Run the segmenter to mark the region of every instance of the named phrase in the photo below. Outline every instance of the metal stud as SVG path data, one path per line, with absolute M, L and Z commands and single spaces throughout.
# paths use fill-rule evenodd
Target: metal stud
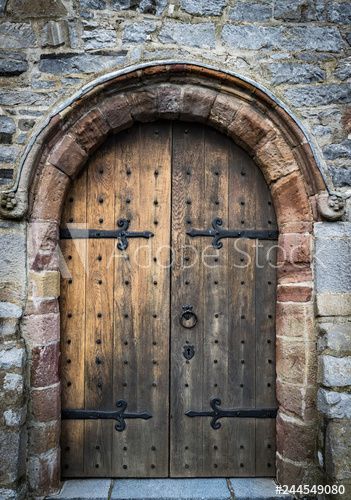
M 99 197 L 98 202 L 99 200 L 100 205 L 101 204 L 104 202 L 104 198 L 103 197 Z
M 72 223 L 73 223 L 74 219 L 71 217 L 70 219 L 69 217 L 69 222 Z
M 98 445 L 94 448 L 96 448 L 96 450 L 100 450 L 100 446 Z
M 126 173 L 128 176 L 131 175 L 131 169 L 129 168 L 127 168 Z
M 69 380 L 67 383 L 67 387 L 70 387 L 72 384 Z
M 96 342 L 96 344 L 100 345 L 102 343 L 101 339 L 97 339 Z
M 159 175 L 159 171 L 157 170 L 155 170 L 154 173 L 155 176 L 158 176 Z
M 131 199 L 130 198 L 126 198 L 126 203 L 129 204 L 131 203 Z
M 153 202 L 155 206 L 158 206 L 158 200 L 154 200 L 154 202 Z
M 189 199 L 187 199 L 186 202 L 187 205 L 191 205 L 192 201 Z
M 99 222 L 101 225 L 104 221 L 104 219 L 103 218 L 99 218 Z

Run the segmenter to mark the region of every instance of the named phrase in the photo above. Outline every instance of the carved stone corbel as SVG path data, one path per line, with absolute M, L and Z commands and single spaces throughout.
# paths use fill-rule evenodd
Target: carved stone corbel
M 317 204 L 319 212 L 322 218 L 328 221 L 336 221 L 341 219 L 345 212 L 345 201 L 347 197 L 339 193 L 334 192 L 328 193 L 329 192 L 324 192 L 317 195 Z
M 12 191 L 10 192 L 6 192 L 0 193 L 0 214 L 2 218 L 7 219 L 22 219 L 25 215 L 27 211 L 27 193 L 24 191 Z

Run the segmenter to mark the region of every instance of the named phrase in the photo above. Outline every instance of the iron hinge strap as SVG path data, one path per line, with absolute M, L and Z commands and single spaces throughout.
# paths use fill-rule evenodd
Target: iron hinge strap
M 126 219 L 119 219 L 117 224 L 120 229 L 114 230 L 83 229 L 77 228 L 60 228 L 60 239 L 118 239 L 119 241 L 116 247 L 120 250 L 125 250 L 128 246 L 128 238 L 143 238 L 148 239 L 154 236 L 154 233 L 147 231 L 136 231 L 134 232 L 128 231 L 130 221 Z
M 153 417 L 148 411 L 138 413 L 132 412 L 126 413 L 127 406 L 127 402 L 123 400 L 119 400 L 116 404 L 117 410 L 108 411 L 106 410 L 71 409 L 66 409 L 62 410 L 61 415 L 62 419 L 84 420 L 95 419 L 95 420 L 100 419 L 116 420 L 117 422 L 114 428 L 119 432 L 125 431 L 126 426 L 125 419 L 140 419 L 147 420 Z
M 212 417 L 210 424 L 212 428 L 216 430 L 222 426 L 218 419 L 225 418 L 275 418 L 277 414 L 277 408 L 249 408 L 245 409 L 241 408 L 229 409 L 228 410 L 219 408 L 221 405 L 221 400 L 218 398 L 214 398 L 210 400 L 210 405 L 213 411 L 203 411 L 199 412 L 190 410 L 185 413 L 186 416 L 191 417 Z
M 195 229 L 193 228 L 185 233 L 191 237 L 213 237 L 212 246 L 217 249 L 222 248 L 223 244 L 220 240 L 226 238 L 241 238 L 265 240 L 277 240 L 279 233 L 275 230 L 243 230 L 235 229 L 231 230 L 222 228 L 223 222 L 222 218 L 215 218 L 212 222 L 212 228 L 205 230 Z

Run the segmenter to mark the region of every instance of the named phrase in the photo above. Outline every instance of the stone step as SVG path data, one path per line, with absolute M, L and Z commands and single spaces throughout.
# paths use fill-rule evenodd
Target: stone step
M 233 479 L 211 478 L 198 478 L 194 479 L 120 479 L 116 480 L 102 479 L 93 479 L 71 480 L 65 481 L 59 494 L 47 498 L 47 500 L 82 500 L 86 499 L 93 500 L 292 500 L 290 495 L 276 494 L 276 486 L 274 480 L 270 478 L 237 478 Z

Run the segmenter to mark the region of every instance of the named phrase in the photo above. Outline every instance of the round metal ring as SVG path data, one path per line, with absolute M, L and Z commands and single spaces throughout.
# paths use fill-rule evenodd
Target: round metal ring
M 198 321 L 198 317 L 197 316 L 192 310 L 188 309 L 185 309 L 181 315 L 180 320 L 180 322 L 181 326 L 187 329 L 191 329 L 195 327 Z

